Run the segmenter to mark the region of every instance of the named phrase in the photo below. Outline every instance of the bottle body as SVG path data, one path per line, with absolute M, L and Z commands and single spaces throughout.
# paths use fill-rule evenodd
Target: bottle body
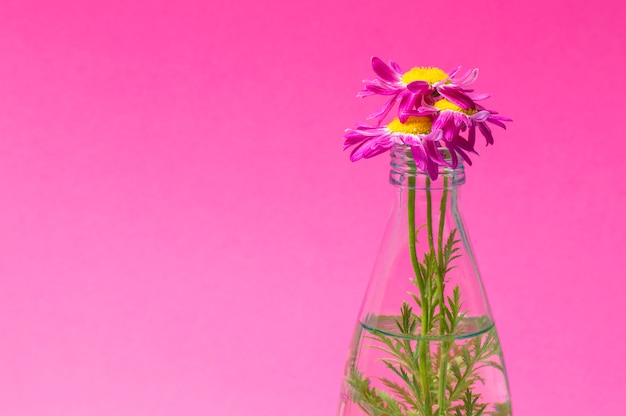
M 397 416 L 470 416 L 489 415 L 506 416 L 511 414 L 507 379 L 499 341 L 468 237 L 459 210 L 458 198 L 464 179 L 463 166 L 456 169 L 443 168 L 435 181 L 416 170 L 407 148 L 399 146 L 392 150 L 391 182 L 397 188 L 396 199 L 360 313 L 347 360 L 338 416 L 384 415 Z

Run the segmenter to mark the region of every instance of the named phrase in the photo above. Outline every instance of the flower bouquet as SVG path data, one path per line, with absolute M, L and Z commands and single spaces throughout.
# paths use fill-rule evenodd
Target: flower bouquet
M 391 155 L 390 182 L 397 190 L 394 206 L 360 313 L 347 361 L 339 410 L 339 416 L 371 415 L 390 416 L 509 416 L 511 411 L 506 374 L 499 341 L 465 226 L 459 208 L 460 189 L 465 180 L 465 165 L 471 165 L 470 155 L 475 155 L 477 131 L 489 146 L 494 143 L 491 125 L 504 128 L 509 119 L 479 104 L 490 96 L 474 92 L 471 87 L 478 75 L 477 68 L 461 74 L 460 67 L 448 72 L 432 67 L 416 67 L 404 73 L 393 60 L 387 64 L 375 56 L 371 63 L 377 78 L 364 81 L 365 87 L 357 96 L 383 95 L 389 99 L 368 118 L 378 120 L 375 124 L 359 124 L 345 132 L 345 149 L 352 148 L 350 156 L 352 161 L 373 157 L 389 151 Z

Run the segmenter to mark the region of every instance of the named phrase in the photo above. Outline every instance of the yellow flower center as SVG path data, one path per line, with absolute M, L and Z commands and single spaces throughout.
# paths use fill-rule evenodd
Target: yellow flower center
M 417 81 L 424 81 L 428 82 L 431 86 L 436 83 L 444 80 L 449 77 L 445 72 L 438 68 L 434 67 L 415 67 L 403 74 L 402 78 L 402 82 L 406 85 L 412 82 Z
M 431 132 L 432 120 L 428 117 L 415 117 L 411 116 L 405 123 L 400 122 L 399 118 L 395 118 L 387 125 L 387 129 L 393 132 L 398 133 L 411 134 L 415 135 L 422 134 L 427 134 Z
M 446 110 L 458 112 L 470 115 L 474 114 L 478 111 L 474 109 L 470 109 L 466 110 L 455 104 L 446 99 L 442 99 L 434 103 L 434 107 L 435 107 L 441 110 Z

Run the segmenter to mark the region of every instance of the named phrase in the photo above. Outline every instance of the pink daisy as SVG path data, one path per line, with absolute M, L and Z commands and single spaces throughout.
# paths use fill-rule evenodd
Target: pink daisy
M 489 126 L 487 123 L 491 123 L 500 127 L 506 129 L 504 122 L 512 122 L 510 118 L 498 115 L 493 111 L 486 110 L 482 106 L 478 106 L 474 109 L 464 109 L 452 102 L 446 99 L 442 99 L 435 102 L 432 106 L 419 108 L 419 111 L 424 114 L 436 114 L 436 118 L 433 124 L 433 129 L 439 129 L 443 131 L 444 140 L 450 140 L 461 132 L 469 129 L 468 136 L 469 142 L 473 146 L 475 142 L 475 131 L 477 127 L 485 138 L 487 145 L 494 143 L 493 135 Z
M 409 146 L 417 168 L 427 173 L 434 180 L 438 175 L 438 166 L 447 164 L 439 148 L 439 143 L 442 137 L 442 131 L 432 129 L 432 119 L 428 117 L 409 117 L 404 124 L 397 117 L 385 126 L 372 126 L 360 123 L 355 129 L 346 129 L 344 150 L 352 146 L 356 146 L 351 153 L 350 158 L 353 162 L 359 160 L 373 157 L 390 150 L 394 145 L 401 144 Z
M 449 73 L 434 67 L 415 67 L 404 73 L 396 62 L 390 61 L 388 66 L 380 58 L 372 57 L 372 67 L 378 78 L 364 81 L 364 89 L 356 96 L 363 97 L 374 95 L 381 95 L 390 96 L 389 100 L 380 108 L 369 116 L 369 119 L 379 117 L 379 124 L 394 106 L 398 102 L 398 116 L 401 122 L 406 121 L 409 116 L 421 116 L 419 108 L 423 106 L 432 104 L 431 95 L 436 93 L 465 109 L 476 109 L 475 101 L 489 97 L 484 94 L 475 94 L 466 87 L 475 81 L 478 75 L 478 69 L 474 69 L 462 76 L 457 76 L 460 66 Z

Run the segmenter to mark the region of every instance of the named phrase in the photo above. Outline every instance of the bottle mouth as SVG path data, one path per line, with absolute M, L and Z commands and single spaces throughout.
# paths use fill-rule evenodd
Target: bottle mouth
M 392 185 L 414 189 L 427 189 L 434 190 L 455 187 L 459 186 L 465 183 L 465 172 L 463 161 L 459 160 L 457 167 L 453 168 L 443 165 L 438 166 L 438 174 L 436 179 L 432 180 L 428 173 L 419 168 L 414 161 L 410 146 L 398 144 L 390 150 L 391 158 L 390 182 Z M 445 148 L 439 148 L 440 151 L 446 161 L 450 161 L 450 156 L 449 151 Z

